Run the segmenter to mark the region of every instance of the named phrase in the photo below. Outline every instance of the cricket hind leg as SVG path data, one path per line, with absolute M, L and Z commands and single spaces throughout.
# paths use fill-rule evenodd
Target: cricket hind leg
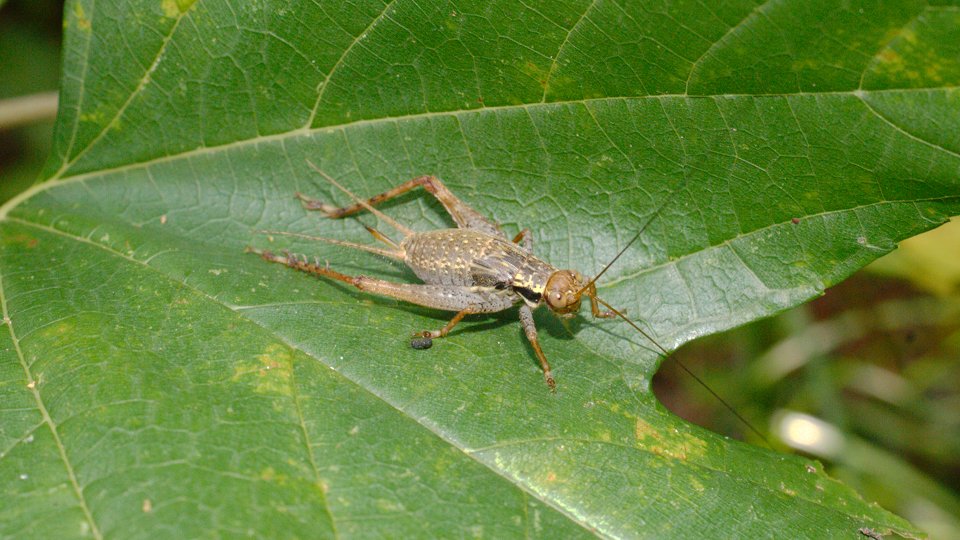
M 337 207 L 318 200 L 308 198 L 298 193 L 297 196 L 308 210 L 316 210 L 322 212 L 329 218 L 335 219 L 350 216 L 361 211 L 402 195 L 416 188 L 421 187 L 436 198 L 444 207 L 451 217 L 459 227 L 479 230 L 498 236 L 503 236 L 498 224 L 484 216 L 459 199 L 443 184 L 441 180 L 433 176 L 420 176 L 367 199 L 344 207 Z
M 353 276 L 338 272 L 328 267 L 288 253 L 276 254 L 269 251 L 252 248 L 247 248 L 248 252 L 256 254 L 265 260 L 281 264 L 308 273 L 347 283 L 362 291 L 376 294 L 431 308 L 457 312 L 451 321 L 440 330 L 419 332 L 415 335 L 426 337 L 443 337 L 468 314 L 497 312 L 509 308 L 513 303 L 512 298 L 505 295 L 485 295 L 466 287 L 444 285 L 397 283 L 361 275 Z
M 480 313 L 489 313 L 501 311 L 514 304 L 509 296 L 497 297 L 487 297 L 473 291 L 467 287 L 421 284 L 396 283 L 364 276 L 350 276 L 290 254 L 275 254 L 269 251 L 248 247 L 246 251 L 256 254 L 267 261 L 282 264 L 301 271 L 336 280 L 353 286 L 360 290 L 405 301 L 427 307 L 458 312 L 442 329 L 435 331 L 425 331 L 414 334 L 415 338 L 428 339 L 445 337 L 466 315 Z M 551 391 L 555 391 L 556 386 L 549 363 L 540 347 L 531 308 L 523 303 L 519 309 L 520 320 L 526 336 L 532 347 L 541 365 L 546 383 Z M 417 348 L 426 348 L 430 346 L 428 341 Z
M 310 167 L 338 189 L 348 195 L 356 204 L 372 213 L 378 218 L 382 220 L 401 233 L 405 238 L 415 234 L 414 231 L 401 224 L 392 218 L 383 213 L 370 204 L 353 193 L 339 183 L 331 176 L 308 160 L 306 161 Z M 305 197 L 299 193 L 294 194 L 304 205 L 306 209 L 320 209 L 322 210 L 324 203 Z M 319 205 L 321 208 L 313 208 Z
M 311 263 L 304 257 L 298 257 L 288 252 L 281 254 L 276 254 L 270 251 L 256 248 L 248 246 L 244 252 L 255 254 L 267 261 L 282 264 L 301 271 L 333 279 L 353 285 L 356 278 L 333 270 L 326 266 L 320 266 L 317 262 Z
M 552 375 L 551 368 L 539 344 L 537 332 L 532 313 L 532 309 L 527 304 L 522 304 L 519 309 L 520 320 L 525 334 L 533 349 L 541 365 L 546 383 L 551 391 L 555 391 L 556 385 Z

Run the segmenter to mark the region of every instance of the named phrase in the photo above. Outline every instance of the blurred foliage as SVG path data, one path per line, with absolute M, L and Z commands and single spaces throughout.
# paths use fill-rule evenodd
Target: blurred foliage
M 837 455 L 810 454 L 824 462 L 830 473 L 937 538 L 960 538 L 960 299 L 960 221 L 955 220 L 945 226 L 903 242 L 899 249 L 827 292 L 822 298 L 772 318 L 690 343 L 664 363 L 654 380 L 656 393 L 669 408 L 690 421 L 733 436 L 750 438 L 743 425 L 678 366 L 678 360 L 691 369 L 749 420 L 760 427 L 783 410 L 803 412 L 823 420 L 839 429 L 846 443 Z
M 56 90 L 59 82 L 63 0 L 14 0 L 6 3 L 0 2 L 0 99 Z M 50 120 L 10 129 L 0 129 L 0 203 L 34 183 L 50 151 L 54 121 Z
M 910 239 L 902 243 L 898 250 L 885 257 L 874 262 L 869 268 L 875 273 L 903 278 L 911 282 L 917 287 L 939 296 L 957 295 L 960 291 L 960 225 L 960 220 L 954 219 L 951 223 L 922 235 Z

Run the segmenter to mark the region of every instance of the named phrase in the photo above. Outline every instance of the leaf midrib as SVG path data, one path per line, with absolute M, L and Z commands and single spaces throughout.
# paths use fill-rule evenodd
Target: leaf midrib
M 893 88 L 873 90 L 862 90 L 858 89 L 839 91 L 779 93 L 670 94 L 663 94 L 648 96 L 617 96 L 553 101 L 545 103 L 531 103 L 488 106 L 472 109 L 427 112 L 363 119 L 345 123 L 318 127 L 300 127 L 278 133 L 233 141 L 220 145 L 199 147 L 195 149 L 113 167 L 71 175 L 64 176 L 73 160 L 59 167 L 54 175 L 4 204 L 0 209 L 0 219 L 4 218 L 11 208 L 38 191 L 49 182 L 57 181 L 62 182 L 80 180 L 91 177 L 129 171 L 154 165 L 227 151 L 247 146 L 335 132 L 339 130 L 397 122 L 402 122 L 444 117 L 459 117 L 464 115 L 554 107 L 633 100 L 709 99 L 772 98 L 796 98 L 833 96 L 858 98 L 871 113 L 907 136 L 924 144 L 959 157 L 958 153 L 921 138 L 905 130 L 880 114 L 864 100 L 863 96 L 897 93 L 947 92 L 960 90 L 960 86 L 942 86 L 918 88 Z

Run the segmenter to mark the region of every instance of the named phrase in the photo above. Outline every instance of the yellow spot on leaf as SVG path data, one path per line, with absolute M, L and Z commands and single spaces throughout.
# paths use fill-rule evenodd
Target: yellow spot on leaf
M 289 478 L 286 474 L 279 473 L 272 467 L 267 467 L 261 471 L 259 476 L 261 480 L 282 486 L 288 483 Z
M 376 505 L 381 511 L 388 512 L 399 512 L 404 510 L 403 506 L 395 501 L 384 499 L 379 499 L 376 501 Z
M 102 123 L 104 117 L 99 110 L 94 112 L 81 114 L 78 119 L 82 122 L 88 122 L 97 124 Z
M 42 330 L 41 335 L 45 337 L 57 337 L 67 335 L 74 331 L 75 325 L 70 322 L 61 322 L 61 323 L 48 327 Z
M 895 50 L 888 48 L 879 53 L 877 57 L 878 63 L 901 69 L 903 66 L 904 61 L 902 56 Z
M 89 31 L 91 27 L 91 22 L 86 16 L 81 3 L 78 2 L 74 4 L 74 19 L 76 22 L 77 28 L 84 31 Z
M 924 73 L 925 77 L 928 82 L 939 83 L 943 82 L 943 78 L 941 72 L 943 67 L 941 63 L 936 62 L 928 65 L 924 68 Z
M 639 443 L 648 438 L 653 438 L 659 440 L 661 437 L 655 428 L 641 418 L 637 418 L 635 426 L 635 438 Z
M 530 77 L 538 81 L 542 85 L 546 85 L 549 72 L 549 66 L 542 66 L 530 61 L 527 61 L 519 67 L 521 71 Z
M 705 491 L 705 487 L 700 481 L 695 478 L 691 478 L 691 485 L 695 491 L 699 493 L 703 493 Z
M 637 417 L 635 427 L 635 436 L 638 444 L 651 452 L 662 456 L 685 461 L 691 458 L 702 457 L 706 451 L 706 441 L 689 433 L 672 430 L 668 432 L 661 432 L 642 419 Z
M 807 70 L 813 71 L 819 69 L 821 64 L 819 60 L 811 58 L 804 58 L 793 62 L 791 68 L 793 72 L 799 72 Z
M 173 18 L 178 17 L 187 11 L 194 4 L 195 0 L 161 0 L 161 6 L 166 17 Z
M 286 395 L 291 395 L 291 383 L 293 359 L 289 349 L 279 344 L 269 344 L 266 351 L 256 357 L 258 361 L 250 363 L 238 365 L 232 378 L 233 381 L 252 381 L 256 392 L 265 394 Z

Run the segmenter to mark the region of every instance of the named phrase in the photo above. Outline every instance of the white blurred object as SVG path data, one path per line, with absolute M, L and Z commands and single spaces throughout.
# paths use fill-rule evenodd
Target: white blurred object
M 834 459 L 843 451 L 846 443 L 843 435 L 832 425 L 818 418 L 806 414 L 784 410 L 779 410 L 772 417 L 772 430 L 783 442 L 796 449 L 824 458 Z

